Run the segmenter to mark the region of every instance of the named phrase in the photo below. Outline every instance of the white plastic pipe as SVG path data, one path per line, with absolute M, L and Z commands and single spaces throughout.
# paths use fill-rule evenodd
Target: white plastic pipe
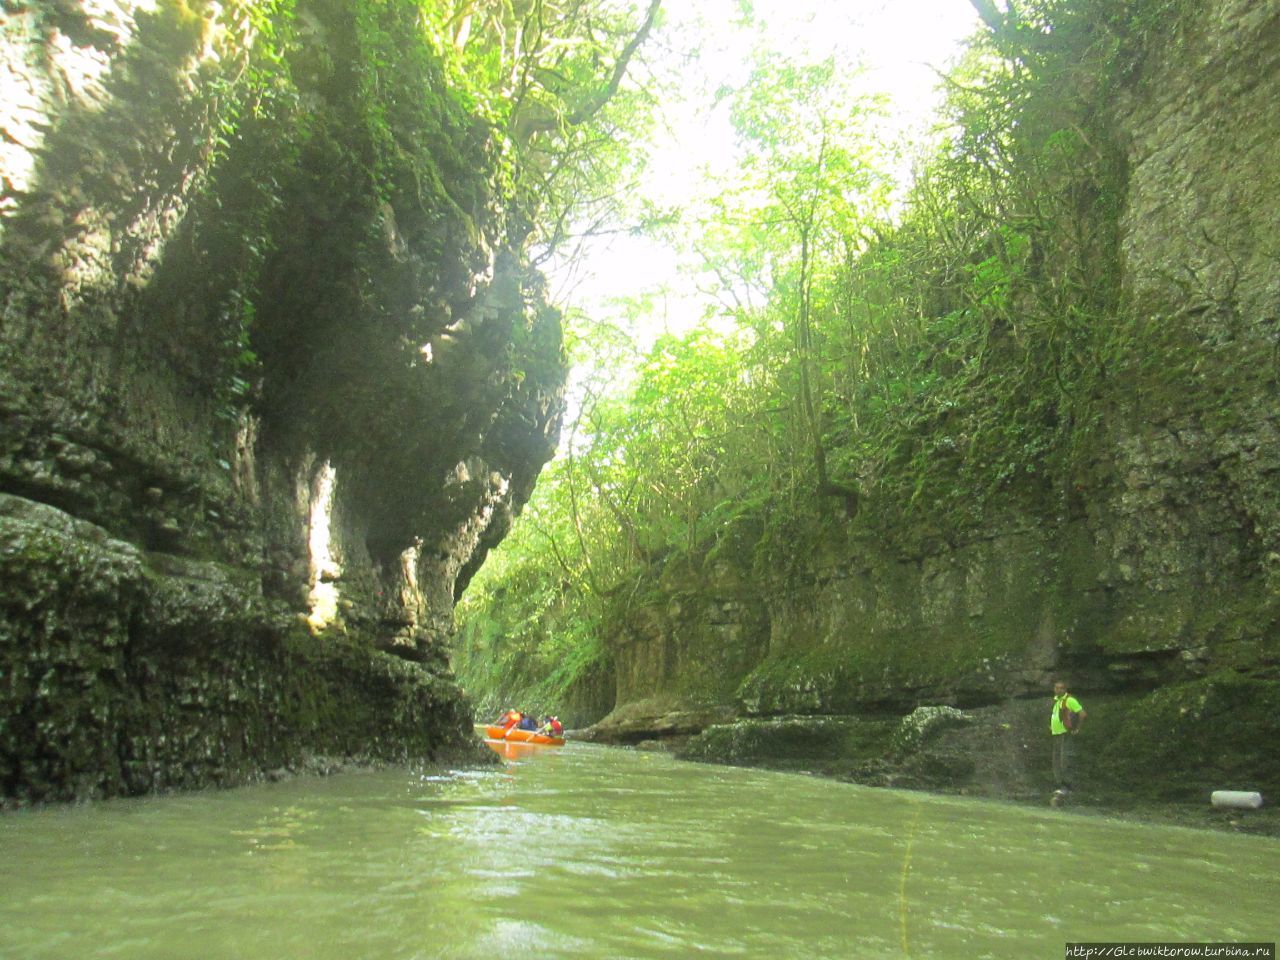
M 1246 809 L 1259 809 L 1264 801 L 1260 792 L 1220 790 L 1211 792 L 1211 804 L 1215 807 L 1222 807 Z

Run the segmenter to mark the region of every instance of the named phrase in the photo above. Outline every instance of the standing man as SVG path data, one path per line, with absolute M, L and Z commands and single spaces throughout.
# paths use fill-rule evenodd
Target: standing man
M 1065 680 L 1059 678 L 1055 683 L 1050 726 L 1053 749 L 1053 770 L 1056 789 L 1051 802 L 1056 807 L 1063 803 L 1071 788 L 1071 765 L 1074 748 L 1073 738 L 1078 733 L 1086 714 L 1080 702 L 1070 694 Z

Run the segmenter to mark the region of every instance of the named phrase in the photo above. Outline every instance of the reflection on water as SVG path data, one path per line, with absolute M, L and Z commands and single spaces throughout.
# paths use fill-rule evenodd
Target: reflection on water
M 505 759 L 511 761 L 518 761 L 531 759 L 536 755 L 544 752 L 548 752 L 545 746 L 524 742 L 504 740 L 487 739 L 485 741 L 486 746 Z
M 683 764 L 662 756 L 572 743 L 561 750 L 525 750 L 500 770 L 425 774 L 400 770 L 307 779 L 240 790 L 18 813 L 0 819 L 0 958 L 327 958 L 684 957 L 696 953 L 720 957 L 1061 957 L 1064 942 L 1097 940 L 1272 941 L 1280 895 L 1280 841 L 1115 822 L 1064 813 L 865 788 L 794 775 Z

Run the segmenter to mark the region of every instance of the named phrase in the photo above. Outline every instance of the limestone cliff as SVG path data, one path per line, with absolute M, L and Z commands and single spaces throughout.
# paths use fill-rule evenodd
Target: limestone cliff
M 1071 475 L 1026 478 L 970 525 L 926 513 L 907 526 L 876 525 L 872 500 L 855 523 L 838 518 L 798 535 L 814 549 L 771 568 L 763 590 L 752 566 L 751 547 L 721 556 L 695 583 L 685 568 L 664 577 L 657 598 L 612 637 L 617 703 L 597 734 L 623 740 L 699 731 L 730 716 L 855 715 L 873 719 L 907 714 L 920 703 L 992 708 L 1009 703 L 1016 752 L 1044 742 L 1044 717 L 1010 701 L 1047 696 L 1052 674 L 1064 670 L 1096 705 L 1094 780 L 1134 786 L 1149 780 L 1180 796 L 1223 780 L 1280 790 L 1272 751 L 1280 702 L 1280 416 L 1276 358 L 1280 345 L 1280 287 L 1276 283 L 1280 126 L 1273 106 L 1280 92 L 1280 3 L 1238 0 L 1156 21 L 1148 47 L 1115 82 L 1101 123 L 1114 154 L 1121 191 L 1115 269 L 1121 279 L 1123 308 L 1140 319 L 1122 374 L 1101 368 L 1078 435 L 1089 440 Z M 692 751 L 701 756 L 749 757 L 761 730 L 803 741 L 769 722 L 743 737 L 717 733 Z M 885 737 L 868 735 L 870 756 L 893 756 Z M 965 783 L 973 763 L 962 774 L 940 773 L 931 782 Z M 833 740 L 817 731 L 811 747 L 830 751 Z M 786 754 L 776 742 L 756 755 Z
M 1 11 L 4 96 L 0 114 L 0 794 L 16 800 L 76 798 L 245 781 L 266 771 L 334 760 L 427 758 L 473 750 L 469 714 L 442 654 L 456 593 L 507 528 L 557 442 L 563 378 L 559 320 L 520 254 L 525 231 L 491 129 L 454 95 L 408 4 L 307 0 L 285 4 L 177 0 L 6 0 Z

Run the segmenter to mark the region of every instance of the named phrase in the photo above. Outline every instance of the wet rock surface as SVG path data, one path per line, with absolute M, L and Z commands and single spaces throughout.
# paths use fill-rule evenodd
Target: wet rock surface
M 346 764 L 431 759 L 476 762 L 487 754 L 469 734 L 469 709 L 449 676 L 389 655 L 372 653 L 346 638 L 314 636 L 287 611 L 264 601 L 253 577 L 225 566 L 151 555 L 53 507 L 0 494 L 0 657 L 4 660 L 4 722 L 0 726 L 0 787 L 7 802 L 74 800 L 212 785 L 233 785 L 286 772 L 326 770 Z
M 0 111 L 0 649 L 0 793 L 14 800 L 66 799 L 245 781 L 268 772 L 357 760 L 402 760 L 471 752 L 470 715 L 446 667 L 454 598 L 489 550 L 502 539 L 558 439 L 564 371 L 559 320 L 520 251 L 525 236 L 489 130 L 451 91 L 425 39 L 393 46 L 387 84 L 372 92 L 348 81 L 363 51 L 351 5 L 302 0 L 266 34 L 237 4 L 74 2 L 4 5 L 0 66 L 8 93 Z M 400 36 L 410 4 L 377 4 L 377 36 Z
M 1280 4 L 1236 1 L 1162 25 L 1138 70 L 1116 81 L 1117 96 L 1106 105 L 1105 130 L 1118 157 L 1120 198 L 1099 216 L 1118 236 L 1110 269 L 1141 322 L 1131 349 L 1160 359 L 1100 378 L 1084 412 L 1093 418 L 1087 446 L 1071 459 L 1071 474 L 1033 477 L 991 501 L 976 524 L 917 505 L 909 522 L 870 527 L 871 500 L 857 523 L 823 515 L 787 533 L 798 554 L 765 566 L 753 546 L 719 550 L 717 568 L 654 571 L 655 597 L 609 639 L 617 693 L 613 712 L 596 726 L 603 733 L 625 726 L 628 740 L 642 737 L 633 705 L 668 698 L 735 711 L 733 725 L 710 725 L 681 749 L 702 759 L 828 765 L 834 773 L 866 782 L 1034 798 L 1046 787 L 1048 737 L 1014 705 L 1040 702 L 1060 674 L 1088 705 L 1103 704 L 1081 741 L 1095 745 L 1080 762 L 1100 803 L 1188 802 L 1237 780 L 1276 793 L 1275 720 L 1256 704 L 1273 703 L 1280 676 L 1280 497 L 1280 388 L 1275 361 L 1280 298 L 1273 265 L 1280 163 L 1276 156 Z M 919 708 L 956 708 L 974 723 L 931 732 L 909 751 L 891 744 L 895 724 Z M 825 736 L 819 726 L 846 723 L 866 734 L 862 747 L 842 731 Z M 1240 49 L 1257 50 L 1257 65 L 1238 57 Z M 838 768 L 834 742 L 853 760 Z M 1208 719 L 1191 721 L 1202 702 Z
M 1280 684 L 1230 674 L 1204 680 L 1193 689 L 1159 691 L 1139 700 L 1113 695 L 1086 700 L 1088 720 L 1075 742 L 1074 783 L 1068 806 L 1079 812 L 1280 835 L 1280 819 L 1274 806 L 1280 795 L 1280 768 L 1267 744 L 1279 731 L 1271 712 L 1280 704 Z M 769 768 L 830 777 L 873 786 L 978 796 L 1018 803 L 1047 805 L 1053 792 L 1049 715 L 1051 700 L 1048 696 L 967 710 L 924 708 L 903 716 L 806 716 L 740 720 L 709 726 L 698 735 L 670 740 L 670 750 L 681 759 Z M 1258 790 L 1268 801 L 1262 810 L 1248 813 L 1212 809 L 1209 796 L 1216 789 Z M 1241 750 L 1242 729 L 1258 739 L 1256 748 Z

